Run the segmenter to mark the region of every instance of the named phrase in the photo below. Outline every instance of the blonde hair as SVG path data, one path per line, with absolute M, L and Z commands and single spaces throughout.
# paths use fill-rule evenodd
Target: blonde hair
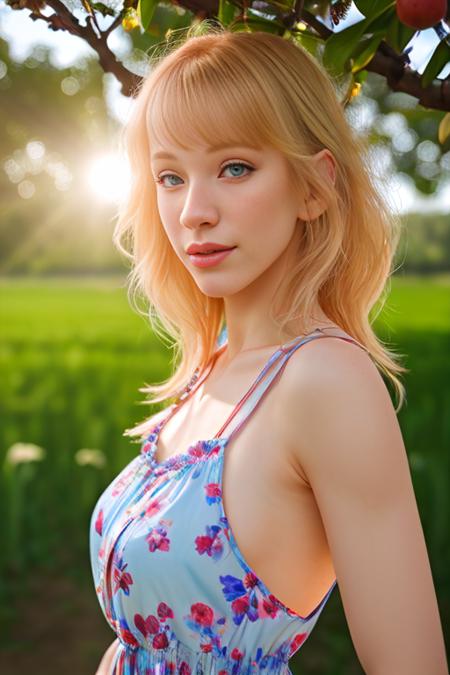
M 409 371 L 397 363 L 398 355 L 390 351 L 374 334 L 369 316 L 378 302 L 380 312 L 387 293 L 386 285 L 400 236 L 400 218 L 391 211 L 375 186 L 366 156 L 368 142 L 355 136 L 346 119 L 333 83 L 324 67 L 298 43 L 267 32 L 233 32 L 205 20 L 187 30 L 187 38 L 167 44 L 158 57 L 151 59 L 152 67 L 139 88 L 129 121 L 123 130 L 132 181 L 127 198 L 120 206 L 113 238 L 115 246 L 131 261 L 127 291 L 132 302 L 141 293 L 149 304 L 148 317 L 154 332 L 164 339 L 164 332 L 174 338 L 176 369 L 166 381 L 138 389 L 152 397 L 142 403 L 150 404 L 178 396 L 194 373 L 202 373 L 217 349 L 218 336 L 224 325 L 224 300 L 203 294 L 174 251 L 160 220 L 150 166 L 151 130 L 159 130 L 174 143 L 188 149 L 187 139 L 200 138 L 207 144 L 268 145 L 281 151 L 288 161 L 294 189 L 301 195 L 306 185 L 328 205 L 322 214 L 310 221 L 298 221 L 297 257 L 276 295 L 289 310 L 283 315 L 273 306 L 270 312 L 282 330 L 295 319 L 296 335 L 304 334 L 304 318 L 309 316 L 316 300 L 329 318 L 363 345 L 380 371 L 392 382 L 400 399 L 397 413 L 405 398 L 404 388 L 396 374 Z M 310 157 L 326 147 L 336 159 L 335 185 L 329 184 L 317 170 Z M 147 432 L 151 418 L 124 433 L 130 437 Z M 128 238 L 129 250 L 121 241 Z

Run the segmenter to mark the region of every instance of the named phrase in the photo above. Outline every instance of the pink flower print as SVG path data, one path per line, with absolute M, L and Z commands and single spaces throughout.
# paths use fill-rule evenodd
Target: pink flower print
M 191 669 L 188 663 L 184 661 L 182 661 L 179 668 L 179 675 L 191 675 Z
M 217 455 L 220 453 L 221 449 L 221 444 L 218 442 L 216 442 L 216 443 L 213 447 L 210 452 L 210 455 Z
M 232 609 L 234 613 L 238 615 L 242 615 L 246 614 L 249 608 L 249 599 L 247 595 L 238 598 L 234 600 L 231 604 Z
M 171 608 L 164 602 L 160 602 L 157 609 L 157 614 L 161 621 L 163 621 L 167 618 L 173 618 L 174 614 Z
M 166 632 L 159 632 L 159 633 L 155 635 L 152 641 L 152 646 L 156 649 L 165 649 L 168 645 L 169 643 Z
M 119 479 L 117 479 L 111 492 L 111 497 L 115 497 L 119 495 L 123 492 L 127 485 L 130 479 L 132 479 L 134 472 L 133 470 L 129 470 L 126 474 Z
M 211 643 L 206 644 L 200 645 L 201 651 L 204 653 L 208 653 L 212 651 L 212 647 Z
M 145 620 L 142 615 L 138 613 L 134 615 L 134 623 L 145 639 L 152 637 L 151 643 L 154 648 L 159 649 L 164 649 L 169 645 L 169 640 L 166 631 L 170 628 L 166 625 L 162 627 L 161 623 L 167 618 L 173 618 L 174 615 L 172 609 L 164 602 L 159 603 L 157 611 L 159 619 L 154 615 L 149 615 Z
M 199 602 L 191 605 L 191 615 L 194 621 L 202 626 L 211 627 L 213 620 L 213 610 L 207 605 L 203 603 Z
M 143 454 L 147 454 L 151 448 L 152 447 L 151 444 L 150 440 L 147 439 L 144 443 L 141 448 L 141 453 Z
M 237 647 L 233 649 L 229 657 L 237 661 L 243 658 L 243 654 Z
M 150 553 L 156 550 L 165 551 L 169 551 L 170 543 L 170 539 L 166 536 L 168 531 L 161 520 L 158 525 L 158 526 L 151 528 L 149 533 L 145 539 L 147 541 Z
M 137 613 L 134 617 L 134 623 L 145 639 L 148 635 L 152 635 L 158 633 L 160 626 L 158 619 L 154 615 L 150 615 L 144 620 L 143 616 Z
M 268 616 L 272 618 L 275 618 L 278 612 L 278 606 L 276 598 L 271 594 L 268 598 L 264 598 L 262 602 L 262 608 L 265 612 L 262 612 L 262 616 Z
M 254 588 L 257 584 L 258 583 L 258 579 L 256 575 L 252 572 L 249 572 L 245 574 L 243 581 L 245 587 L 250 589 Z
M 215 503 L 220 501 L 221 497 L 221 489 L 219 483 L 207 483 L 204 487 L 206 494 L 206 500 L 208 505 Z
M 289 657 L 293 655 L 299 648 L 308 636 L 308 633 L 304 632 L 305 633 L 299 633 L 295 635 L 289 649 Z
M 231 575 L 227 575 L 219 577 L 223 587 L 223 592 L 227 601 L 231 602 L 231 607 L 233 611 L 233 621 L 236 625 L 240 625 L 245 615 L 251 621 L 255 621 L 260 618 L 258 613 L 259 605 L 258 599 L 256 595 L 255 584 L 257 579 L 253 573 L 247 573 L 244 577 L 244 582 L 240 579 Z M 250 587 L 248 593 L 246 587 Z
M 103 521 L 103 509 L 100 509 L 95 522 L 95 531 L 100 535 L 102 535 Z
M 138 647 L 140 645 L 139 644 L 131 632 L 127 630 L 123 630 L 122 632 L 121 630 L 121 637 L 124 642 L 134 647 Z
M 225 630 L 226 618 L 222 616 L 216 619 L 215 618 L 213 609 L 208 605 L 202 602 L 198 602 L 191 605 L 189 614 L 183 617 L 187 627 L 193 632 L 198 634 L 200 638 L 200 649 L 203 651 L 212 651 L 216 655 L 222 654 L 221 640 L 221 636 Z
M 160 511 L 161 507 L 161 502 L 159 498 L 154 498 L 156 499 L 151 500 L 146 509 L 144 514 L 147 518 L 153 516 Z
M 209 557 L 211 557 L 216 560 L 221 558 L 223 551 L 223 545 L 219 536 L 221 529 L 220 527 L 216 525 L 206 526 L 206 535 L 200 535 L 195 538 L 196 551 L 201 555 L 206 552 Z
M 262 602 L 258 603 L 256 596 L 252 591 L 258 584 L 258 578 L 254 573 L 250 571 L 244 577 L 243 581 L 244 585 L 249 591 L 252 598 L 251 604 L 255 607 L 259 609 L 259 618 L 268 618 L 266 617 L 274 618 L 278 615 L 279 605 L 277 600 L 273 594 L 271 594 L 267 597 L 263 597 Z
M 195 460 L 200 459 L 204 456 L 207 446 L 207 441 L 199 441 L 188 448 L 188 455 Z
M 123 560 L 124 559 L 120 558 L 115 560 L 114 565 L 113 577 L 115 584 L 114 594 L 119 590 L 119 588 L 123 590 L 126 596 L 130 594 L 129 586 L 133 584 L 133 579 L 129 572 L 126 572 L 125 570 L 128 564 L 124 564 Z
M 130 630 L 128 625 L 125 619 L 121 619 L 117 627 L 116 631 L 118 635 L 122 638 L 123 642 L 134 647 L 138 647 L 139 643 L 134 636 Z

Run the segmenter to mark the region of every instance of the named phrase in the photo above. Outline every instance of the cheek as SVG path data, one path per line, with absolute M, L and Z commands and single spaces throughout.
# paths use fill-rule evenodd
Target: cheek
M 285 181 L 277 181 L 272 178 L 272 180 L 259 181 L 249 185 L 242 192 L 242 198 L 238 198 L 232 202 L 230 217 L 233 222 L 240 223 L 239 232 L 239 240 L 247 253 L 257 260 L 263 258 L 275 259 L 286 247 L 294 234 L 297 218 L 297 205 L 292 193 Z

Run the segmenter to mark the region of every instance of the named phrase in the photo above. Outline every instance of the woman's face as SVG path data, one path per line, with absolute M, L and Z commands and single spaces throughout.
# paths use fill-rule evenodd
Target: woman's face
M 175 252 L 192 276 L 203 293 L 213 297 L 224 297 L 235 294 L 264 275 L 280 261 L 294 234 L 302 206 L 289 181 L 287 161 L 280 152 L 271 148 L 255 149 L 244 145 L 210 150 L 204 146 L 198 146 L 193 150 L 186 150 L 165 142 L 163 146 L 154 142 L 152 146 L 151 165 L 156 187 L 158 209 L 162 223 Z M 235 248 L 213 265 L 199 266 L 206 258 L 190 256 L 187 250 L 190 245 L 207 242 Z M 159 153 L 167 153 L 163 158 Z

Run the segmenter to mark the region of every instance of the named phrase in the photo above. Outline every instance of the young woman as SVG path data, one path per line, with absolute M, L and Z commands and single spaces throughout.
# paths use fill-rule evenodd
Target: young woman
M 398 224 L 376 189 L 365 161 L 365 144 L 352 133 L 328 74 L 303 48 L 269 33 L 231 32 L 207 25 L 158 58 L 140 90 L 125 133 L 133 183 L 119 216 L 114 242 L 132 261 L 130 288 L 143 292 L 149 303 L 152 326 L 173 336 L 179 363 L 166 383 L 140 390 L 152 394 L 151 402 L 176 399 L 156 415 L 124 433 L 137 437 L 141 449 L 99 498 L 92 515 L 90 535 L 92 569 L 100 605 L 117 638 L 107 651 L 97 672 L 102 675 L 164 673 L 236 675 L 265 671 L 290 674 L 288 662 L 308 637 L 337 582 L 354 645 L 364 671 L 371 675 L 444 675 L 447 671 L 442 631 L 430 567 L 400 429 L 381 370 L 404 400 L 404 390 L 396 374 L 405 370 L 374 333 L 368 316 L 386 287 L 399 234 Z M 128 235 L 130 250 L 120 242 Z

